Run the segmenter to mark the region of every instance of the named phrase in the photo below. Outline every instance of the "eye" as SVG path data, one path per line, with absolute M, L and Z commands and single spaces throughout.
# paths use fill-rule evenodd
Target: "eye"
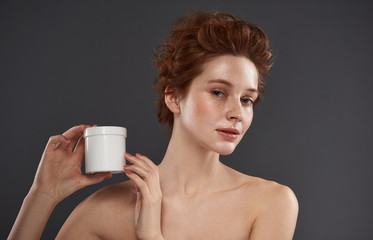
M 242 98 L 241 101 L 246 105 L 252 105 L 253 101 L 251 99 L 247 98 Z
M 218 90 L 214 90 L 213 92 L 212 90 L 212 94 L 213 94 L 219 97 L 223 97 L 224 95 L 224 93 Z

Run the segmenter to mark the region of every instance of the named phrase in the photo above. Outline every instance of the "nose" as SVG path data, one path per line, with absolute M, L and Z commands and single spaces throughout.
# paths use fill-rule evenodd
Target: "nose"
M 236 101 L 231 101 L 229 105 L 229 107 L 227 112 L 227 116 L 228 120 L 231 120 L 242 121 L 243 117 L 243 114 L 241 102 L 240 100 Z

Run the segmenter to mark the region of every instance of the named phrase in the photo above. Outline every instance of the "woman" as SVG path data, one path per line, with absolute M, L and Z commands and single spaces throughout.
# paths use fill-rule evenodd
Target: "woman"
M 233 152 L 252 122 L 254 105 L 260 101 L 264 88 L 264 78 L 270 69 L 272 59 L 267 38 L 257 26 L 226 14 L 197 12 L 180 20 L 171 32 L 168 39 L 156 52 L 156 66 L 160 71 L 153 85 L 160 95 L 158 106 L 158 117 L 160 122 L 168 124 L 172 132 L 170 141 L 164 158 L 158 166 L 141 154 L 132 155 L 126 152 L 126 159 L 133 164 L 124 166 L 129 181 L 103 188 L 86 199 L 73 211 L 59 232 L 57 239 L 256 239 L 292 239 L 298 212 L 298 203 L 291 189 L 280 184 L 240 173 L 219 162 L 219 155 L 227 155 Z M 63 134 L 50 138 L 43 155 L 32 187 L 24 202 L 8 239 L 38 239 L 55 205 L 76 190 L 111 177 L 110 172 L 83 176 L 80 170 L 84 149 L 83 138 L 79 142 L 73 152 L 74 145 L 88 125 L 81 125 L 68 130 Z

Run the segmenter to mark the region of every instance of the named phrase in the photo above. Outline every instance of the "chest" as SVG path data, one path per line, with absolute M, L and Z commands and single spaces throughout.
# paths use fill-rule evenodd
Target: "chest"
M 248 239 L 249 237 L 251 227 L 254 217 L 250 215 L 246 206 L 244 199 L 233 199 L 229 197 L 212 197 L 208 199 L 203 199 L 191 202 L 185 201 L 171 201 L 165 200 L 162 206 L 162 232 L 166 240 L 167 239 L 178 239 L 182 240 L 203 239 L 207 240 L 210 239 L 228 239 L 232 240 Z
M 245 240 L 249 239 L 250 231 L 256 215 L 255 210 L 255 204 L 250 204 L 253 200 L 239 194 L 231 193 L 230 194 L 216 195 L 204 198 L 191 200 L 185 199 L 177 199 L 165 197 L 162 201 L 161 224 L 162 233 L 165 239 L 190 240 L 217 240 L 215 239 L 224 240 Z M 134 212 L 135 205 L 125 207 L 133 209 L 126 214 L 116 208 L 110 213 L 110 217 L 103 216 L 100 225 L 100 233 L 101 239 L 136 239 L 134 216 Z

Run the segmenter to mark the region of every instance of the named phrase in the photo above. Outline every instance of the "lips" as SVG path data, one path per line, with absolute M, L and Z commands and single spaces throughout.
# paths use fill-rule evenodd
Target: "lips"
M 232 140 L 237 139 L 239 135 L 239 131 L 237 129 L 231 128 L 220 128 L 215 130 L 222 136 L 227 139 Z

